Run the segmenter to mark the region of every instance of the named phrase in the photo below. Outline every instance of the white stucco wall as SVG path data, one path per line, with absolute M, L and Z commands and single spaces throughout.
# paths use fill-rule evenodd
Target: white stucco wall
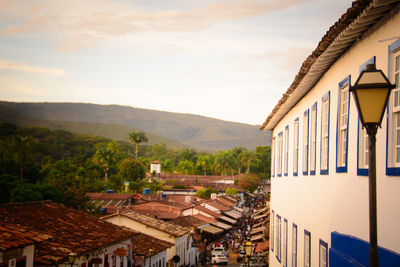
M 275 177 L 271 179 L 271 210 L 282 217 L 282 226 L 284 219 L 288 219 L 288 266 L 291 266 L 292 228 L 294 222 L 298 228 L 297 266 L 303 266 L 304 246 L 304 229 L 311 231 L 311 266 L 319 266 L 319 240 L 327 241 L 329 249 L 331 243 L 330 234 L 334 231 L 355 236 L 364 240 L 369 241 L 368 176 L 357 176 L 357 133 L 358 115 L 353 96 L 350 95 L 348 149 L 348 168 L 347 173 L 336 173 L 336 154 L 338 83 L 351 74 L 351 84 L 353 85 L 359 74 L 359 67 L 372 57 L 376 55 L 376 66 L 388 76 L 388 46 L 397 40 L 378 42 L 399 35 L 400 23 L 400 15 L 398 14 L 377 30 L 355 45 L 340 58 L 335 63 L 326 73 L 313 89 L 278 123 L 273 131 L 273 136 L 277 139 L 280 132 L 285 133 L 285 127 L 289 124 L 289 145 L 288 176 L 284 176 L 282 162 L 282 177 Z M 385 113 L 382 126 L 377 135 L 377 188 L 378 244 L 400 254 L 400 232 L 397 225 L 400 218 L 398 206 L 400 202 L 400 176 L 386 176 L 386 140 L 387 126 Z M 302 176 L 303 113 L 317 101 L 316 175 L 310 175 L 310 162 L 308 166 L 308 175 Z M 329 175 L 320 175 L 321 117 L 322 97 L 330 91 L 329 169 Z M 299 148 L 298 177 L 293 177 L 293 160 L 294 122 L 295 118 L 299 118 Z M 270 266 L 282 266 L 275 257 L 276 248 L 274 252 L 270 251 Z M 277 159 L 273 163 L 277 164 Z

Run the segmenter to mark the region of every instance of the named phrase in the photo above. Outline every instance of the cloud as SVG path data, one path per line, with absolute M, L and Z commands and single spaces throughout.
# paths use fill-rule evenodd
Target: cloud
M 122 36 L 144 31 L 196 31 L 208 28 L 221 21 L 240 19 L 270 13 L 289 8 L 306 0 L 243 0 L 221 1 L 185 10 L 176 9 L 151 11 L 140 7 L 132 2 L 116 2 L 109 0 L 83 1 L 77 0 L 68 0 L 53 1 L 37 0 L 34 5 L 26 5 L 25 1 L 0 1 L 0 4 L 5 4 L 0 9 L 0 17 L 5 14 L 7 21 L 0 30 L 1 35 L 11 35 L 27 33 L 41 33 L 50 36 L 59 41 L 58 51 L 63 52 L 86 48 L 94 45 L 100 40 L 115 36 Z
M 56 77 L 63 76 L 67 73 L 64 70 L 56 68 L 45 68 L 22 63 L 17 63 L 12 61 L 8 61 L 0 60 L 0 70 L 19 72 L 31 73 L 43 75 L 49 77 Z

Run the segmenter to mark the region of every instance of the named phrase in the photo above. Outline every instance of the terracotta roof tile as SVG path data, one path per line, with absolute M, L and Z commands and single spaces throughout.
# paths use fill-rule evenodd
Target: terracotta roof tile
M 136 254 L 141 254 L 147 256 L 145 257 L 149 257 L 149 249 L 153 249 L 154 250 L 153 255 L 173 246 L 174 246 L 174 244 L 145 234 L 143 233 L 138 233 L 140 234 L 136 235 L 132 238 L 133 250 Z
M 128 211 L 130 212 L 125 212 L 120 214 L 119 215 L 124 216 L 130 219 L 138 222 L 161 231 L 169 234 L 173 236 L 178 237 L 182 236 L 185 234 L 189 233 L 191 229 L 170 223 L 162 221 L 135 211 Z M 117 216 L 118 214 L 112 214 L 114 215 L 110 215 L 102 217 L 102 219 L 105 219 L 110 217 Z
M 94 217 L 81 211 L 74 210 L 52 202 L 46 201 L 42 202 L 20 203 L 14 204 L 0 205 L 0 222 L 10 228 L 17 226 L 27 231 L 41 241 L 38 247 L 38 251 L 35 255 L 35 263 L 52 264 L 65 260 L 69 252 L 73 251 L 79 254 L 113 244 L 127 239 L 137 234 L 137 232 L 125 229 L 107 222 L 101 221 Z

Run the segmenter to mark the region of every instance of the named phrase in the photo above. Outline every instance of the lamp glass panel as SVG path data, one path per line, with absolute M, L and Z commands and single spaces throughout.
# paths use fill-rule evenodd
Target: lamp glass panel
M 364 123 L 379 123 L 380 121 L 381 115 L 385 107 L 385 103 L 387 95 L 389 91 L 388 89 L 357 89 L 356 92 L 360 109 L 361 115 L 363 117 Z
M 358 84 L 363 84 L 380 83 L 387 83 L 387 82 L 381 72 L 364 72 L 360 78 L 358 82 Z

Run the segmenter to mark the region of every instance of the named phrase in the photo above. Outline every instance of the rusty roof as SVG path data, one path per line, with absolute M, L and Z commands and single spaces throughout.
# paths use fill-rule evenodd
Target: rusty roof
M 125 212 L 118 214 L 114 214 L 102 217 L 101 219 L 104 219 L 119 215 L 123 216 L 140 223 L 153 228 L 169 234 L 175 237 L 179 237 L 184 235 L 190 232 L 191 229 L 163 221 L 146 215 L 140 213 L 135 211 L 127 211 L 129 212 Z
M 138 195 L 137 194 L 129 193 L 87 193 L 85 194 L 89 199 L 94 200 L 124 200 L 133 199 L 137 198 Z
M 172 223 L 186 227 L 197 227 L 197 226 L 206 224 L 208 223 L 194 216 L 181 216 L 171 221 Z M 213 221 L 215 221 L 214 219 Z
M 153 249 L 154 250 L 152 254 L 153 255 L 154 255 L 175 245 L 173 243 L 162 240 L 143 233 L 138 233 L 140 234 L 136 235 L 132 238 L 133 251 L 137 254 L 145 255 L 147 257 L 151 256 L 149 255 L 149 249 Z
M 208 214 L 216 218 L 221 217 L 219 216 L 223 216 L 222 215 L 216 212 L 210 210 L 200 205 L 196 205 L 194 208 L 198 210 Z
M 51 265 L 65 261 L 69 253 L 73 251 L 79 255 L 89 251 L 95 250 L 128 239 L 138 233 L 100 220 L 84 212 L 65 207 L 59 204 L 53 203 L 49 201 L 42 202 L 34 202 L 0 205 L 0 222 L 4 225 L 21 227 L 34 234 L 38 233 L 44 237 L 51 236 L 51 238 L 41 241 L 36 254 L 35 252 L 35 263 L 40 264 Z
M 399 0 L 358 0 L 353 2 L 351 7 L 341 17 L 326 33 L 322 38 L 317 47 L 307 59 L 303 63 L 293 82 L 276 105 L 263 124 L 260 129 L 263 130 L 272 130 L 288 111 L 302 99 L 316 84 L 335 61 L 340 57 L 359 40 L 376 23 L 383 17 L 390 12 L 399 12 L 394 8 L 399 5 Z
M 232 208 L 225 205 L 219 202 L 215 199 L 209 199 L 211 200 L 206 200 L 199 203 L 205 203 L 221 211 L 228 211 L 232 209 Z
M 33 231 L 26 227 L 19 225 L 13 225 L 2 222 L 0 222 L 0 250 L 6 250 L 21 247 L 34 244 L 48 239 L 52 237 L 52 236 L 45 234 L 40 233 Z

